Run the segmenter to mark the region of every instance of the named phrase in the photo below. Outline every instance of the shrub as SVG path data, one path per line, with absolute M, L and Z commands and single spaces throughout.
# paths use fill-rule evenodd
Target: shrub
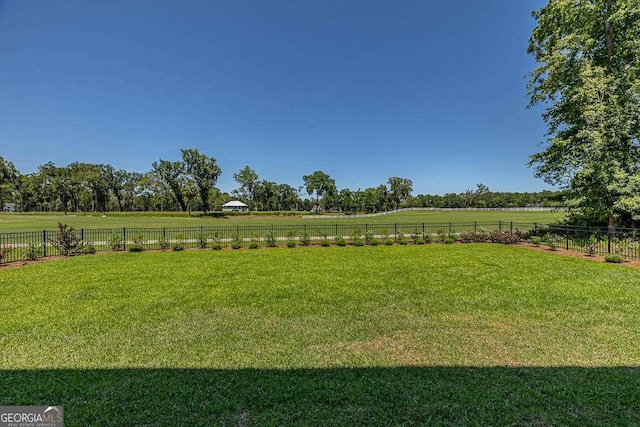
M 445 239 L 445 232 L 443 229 L 440 229 L 436 230 L 436 233 L 438 241 L 442 243 Z
M 242 247 L 243 241 L 243 240 L 239 234 L 238 232 L 232 234 L 231 245 L 232 249 L 239 249 Z
M 544 238 L 544 241 L 547 246 L 550 250 L 557 250 L 557 249 L 561 243 L 562 239 L 560 236 L 553 234 L 546 234 Z
M 521 235 L 517 232 L 516 233 L 512 233 L 505 231 L 494 230 L 494 231 L 488 234 L 488 240 L 493 243 L 508 244 L 514 244 L 518 243 L 521 239 Z
M 589 240 L 585 246 L 585 249 L 588 256 L 593 256 L 597 253 L 598 245 L 598 240 L 593 235 Z
M 177 243 L 173 243 L 171 247 L 173 251 L 180 251 L 184 250 L 184 245 L 181 243 L 175 242 Z
M 369 245 L 373 246 L 377 246 L 381 243 L 380 242 L 378 239 L 374 238 L 369 242 Z
M 528 240 L 530 244 L 537 247 L 538 245 L 539 247 L 542 242 L 542 238 L 539 236 L 531 236 Z
M 146 242 L 146 238 L 142 233 L 138 232 L 133 238 L 132 241 L 136 244 L 140 245 L 144 245 Z
M 271 247 L 276 247 L 277 245 L 277 238 L 275 232 L 273 230 L 266 232 L 265 238 L 266 246 Z
M 28 242 L 26 246 L 22 248 L 22 254 L 25 259 L 32 261 L 36 260 L 43 255 L 43 248 L 41 243 L 32 242 Z M 2 250 L 0 250 L 0 262 L 2 259 Z
M 379 233 L 381 236 L 382 241 L 386 242 L 386 241 L 390 239 L 390 234 L 388 230 L 387 229 L 383 229 L 379 231 Z
M 58 250 L 61 255 L 67 256 L 77 252 L 81 244 L 81 240 L 76 234 L 75 229 L 66 224 L 58 223 L 59 229 L 54 239 L 49 239 L 49 242 Z
M 376 239 L 372 230 L 368 230 L 365 234 L 365 242 L 367 245 L 371 245 L 373 240 Z
M 388 237 L 384 240 L 384 244 L 387 245 L 393 245 L 393 239 L 392 239 Z
M 128 252 L 143 252 L 144 250 L 144 246 L 140 244 L 136 243 L 134 243 L 130 245 L 129 244 L 127 248 Z
M 163 236 L 164 237 L 159 238 L 158 240 L 159 248 L 164 251 L 168 250 L 170 247 L 170 243 L 167 238 Z
M 360 229 L 353 230 L 350 237 L 352 245 L 357 246 L 363 246 L 362 236 L 362 232 Z
M 410 236 L 413 243 L 416 244 L 421 244 L 422 236 L 423 233 L 417 229 L 415 229 L 411 234 Z
M 429 233 L 424 233 L 421 240 L 422 240 L 423 243 L 427 244 L 431 243 L 431 234 Z
M 328 233 L 321 231 L 317 233 L 320 238 L 320 245 L 324 247 L 326 247 L 330 246 L 330 243 L 328 239 Z
M 107 244 L 108 246 L 111 251 L 122 251 L 124 248 L 124 243 L 125 239 L 124 238 L 121 234 L 117 233 L 112 233 L 107 240 Z
M 445 236 L 443 243 L 447 244 L 451 244 L 454 243 L 455 240 L 452 237 L 448 236 L 446 238 Z
M 401 231 L 400 230 L 398 237 L 398 243 L 402 245 L 407 245 L 408 242 L 406 237 L 404 233 Z
M 2 262 L 8 255 L 12 250 L 12 247 L 8 246 L 2 246 L 4 247 L 0 247 L 0 262 Z
M 296 242 L 293 240 L 288 240 L 286 244 L 288 248 L 295 248 L 296 246 Z
M 260 238 L 257 234 L 253 234 L 252 233 L 251 238 L 249 245 L 249 248 L 252 249 L 256 249 L 260 247 Z
M 220 232 L 214 232 L 212 236 L 212 249 L 215 250 L 221 250 L 223 246 L 222 245 L 222 236 Z
M 609 263 L 622 263 L 624 259 L 623 258 L 621 255 L 617 254 L 608 254 L 606 255 L 605 256 L 605 261 Z
M 84 242 L 86 243 L 82 243 L 80 247 L 80 251 L 84 254 L 95 254 L 96 250 L 95 246 L 93 242 Z
M 208 238 L 206 234 L 202 231 L 197 234 L 196 238 L 198 245 L 199 249 L 204 249 L 208 247 Z
M 342 247 L 346 246 L 346 241 L 343 236 L 338 236 L 340 235 L 336 236 L 335 236 L 334 240 L 336 245 L 338 246 L 342 246 Z
M 300 245 L 303 246 L 307 246 L 310 244 L 311 240 L 309 233 L 306 231 L 304 231 L 301 236 L 299 240 Z

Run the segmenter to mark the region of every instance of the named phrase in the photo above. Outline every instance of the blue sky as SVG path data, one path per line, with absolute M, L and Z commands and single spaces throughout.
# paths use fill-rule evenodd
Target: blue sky
M 544 4 L 543 0 L 423 1 L 354 1 L 128 0 L 93 1 L 79 0 L 36 1 L 0 0 L 0 155 L 12 161 L 25 174 L 50 160 L 61 166 L 74 161 L 111 164 L 128 170 L 147 171 L 157 159 L 178 160 L 181 148 L 195 148 L 216 158 L 223 172 L 217 185 L 225 192 L 237 187 L 231 175 L 249 164 L 262 178 L 299 187 L 303 175 L 321 169 L 336 179 L 338 188 L 362 188 L 384 184 L 390 175 L 411 178 L 415 193 L 461 192 L 481 182 L 496 191 L 536 191 L 548 188 L 526 165 L 530 154 L 540 150 L 545 131 L 540 109 L 527 109 L 525 74 L 536 65 L 526 53 L 527 41 L 534 23 L 530 13 Z

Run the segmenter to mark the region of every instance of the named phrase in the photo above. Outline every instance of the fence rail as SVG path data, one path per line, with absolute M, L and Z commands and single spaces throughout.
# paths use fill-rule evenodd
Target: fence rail
M 553 212 L 566 210 L 566 207 L 522 207 L 500 208 L 445 208 L 423 207 L 414 207 L 410 208 L 404 208 L 381 212 L 366 214 L 359 214 L 347 215 L 343 214 L 329 215 L 303 215 L 303 218 L 308 219 L 327 219 L 350 218 L 360 218 L 377 217 L 390 214 L 411 211 L 500 211 L 513 212 L 517 211 L 528 212 Z
M 290 225 L 178 227 L 140 228 L 82 229 L 75 230 L 77 237 L 86 244 L 90 244 L 98 251 L 112 250 L 113 241 L 122 241 L 122 250 L 133 244 L 141 244 L 145 250 L 160 249 L 168 244 L 179 243 L 186 248 L 197 248 L 203 240 L 210 246 L 214 243 L 224 246 L 231 246 L 232 242 L 256 242 L 261 246 L 270 237 L 279 244 L 286 241 L 298 242 L 305 238 L 313 242 L 341 237 L 346 239 L 363 238 L 367 235 L 380 239 L 390 239 L 397 242 L 404 237 L 409 240 L 414 235 L 439 236 L 457 236 L 461 233 L 466 233 L 499 230 L 503 232 L 545 236 L 555 236 L 555 245 L 567 249 L 594 255 L 618 254 L 627 259 L 640 259 L 640 229 L 614 229 L 591 227 L 578 227 L 532 223 L 508 222 L 489 222 L 386 224 L 300 224 Z M 58 230 L 44 230 L 36 232 L 22 232 L 0 233 L 0 263 L 4 263 L 26 259 L 28 250 L 37 250 L 39 257 L 58 256 L 59 252 L 54 243 L 58 235 Z

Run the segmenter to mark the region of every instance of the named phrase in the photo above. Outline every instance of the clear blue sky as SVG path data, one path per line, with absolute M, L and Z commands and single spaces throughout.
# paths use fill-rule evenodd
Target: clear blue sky
M 543 0 L 390 1 L 210 0 L 120 0 L 98 1 L 76 0 L 0 0 L 0 153 L 24 173 L 34 172 L 39 165 L 51 160 L 61 167 L 73 161 L 111 164 L 115 167 L 145 172 L 156 159 L 178 160 L 181 148 L 195 148 L 216 158 L 223 172 L 218 185 L 225 192 L 237 187 L 231 175 L 248 164 L 264 179 L 297 186 L 302 185 L 302 175 L 321 169 L 336 179 L 338 188 L 362 188 L 384 184 L 390 175 L 411 178 L 415 193 L 461 192 L 481 182 L 496 191 L 537 191 L 548 187 L 526 166 L 529 155 L 539 150 L 545 131 L 540 109 L 527 110 L 525 74 L 534 67 L 533 58 L 526 54 L 527 41 L 534 23 L 530 13 L 544 4 Z

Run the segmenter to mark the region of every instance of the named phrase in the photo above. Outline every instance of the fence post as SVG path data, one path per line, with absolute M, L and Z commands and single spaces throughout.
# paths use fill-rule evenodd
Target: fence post
M 47 255 L 46 235 L 46 230 L 43 230 L 43 257 L 46 257 Z
M 569 231 L 568 227 L 565 227 L 566 243 L 566 250 L 569 250 Z
M 423 221 L 422 226 L 422 233 L 424 237 L 425 231 L 425 224 Z
M 84 241 L 84 228 L 81 228 L 81 239 L 79 240 Z
M 166 238 L 166 227 L 163 227 L 163 238 Z
M 513 234 L 513 221 L 510 221 L 510 234 Z
M 474 221 L 474 233 L 477 233 L 477 221 Z
M 394 223 L 394 242 L 396 243 L 398 242 L 398 238 L 397 223 Z
M 123 250 L 126 250 L 126 245 L 127 241 L 126 234 L 126 227 L 123 227 Z
M 611 226 L 608 227 L 607 236 L 607 253 L 610 254 L 611 252 L 611 236 L 613 231 Z

